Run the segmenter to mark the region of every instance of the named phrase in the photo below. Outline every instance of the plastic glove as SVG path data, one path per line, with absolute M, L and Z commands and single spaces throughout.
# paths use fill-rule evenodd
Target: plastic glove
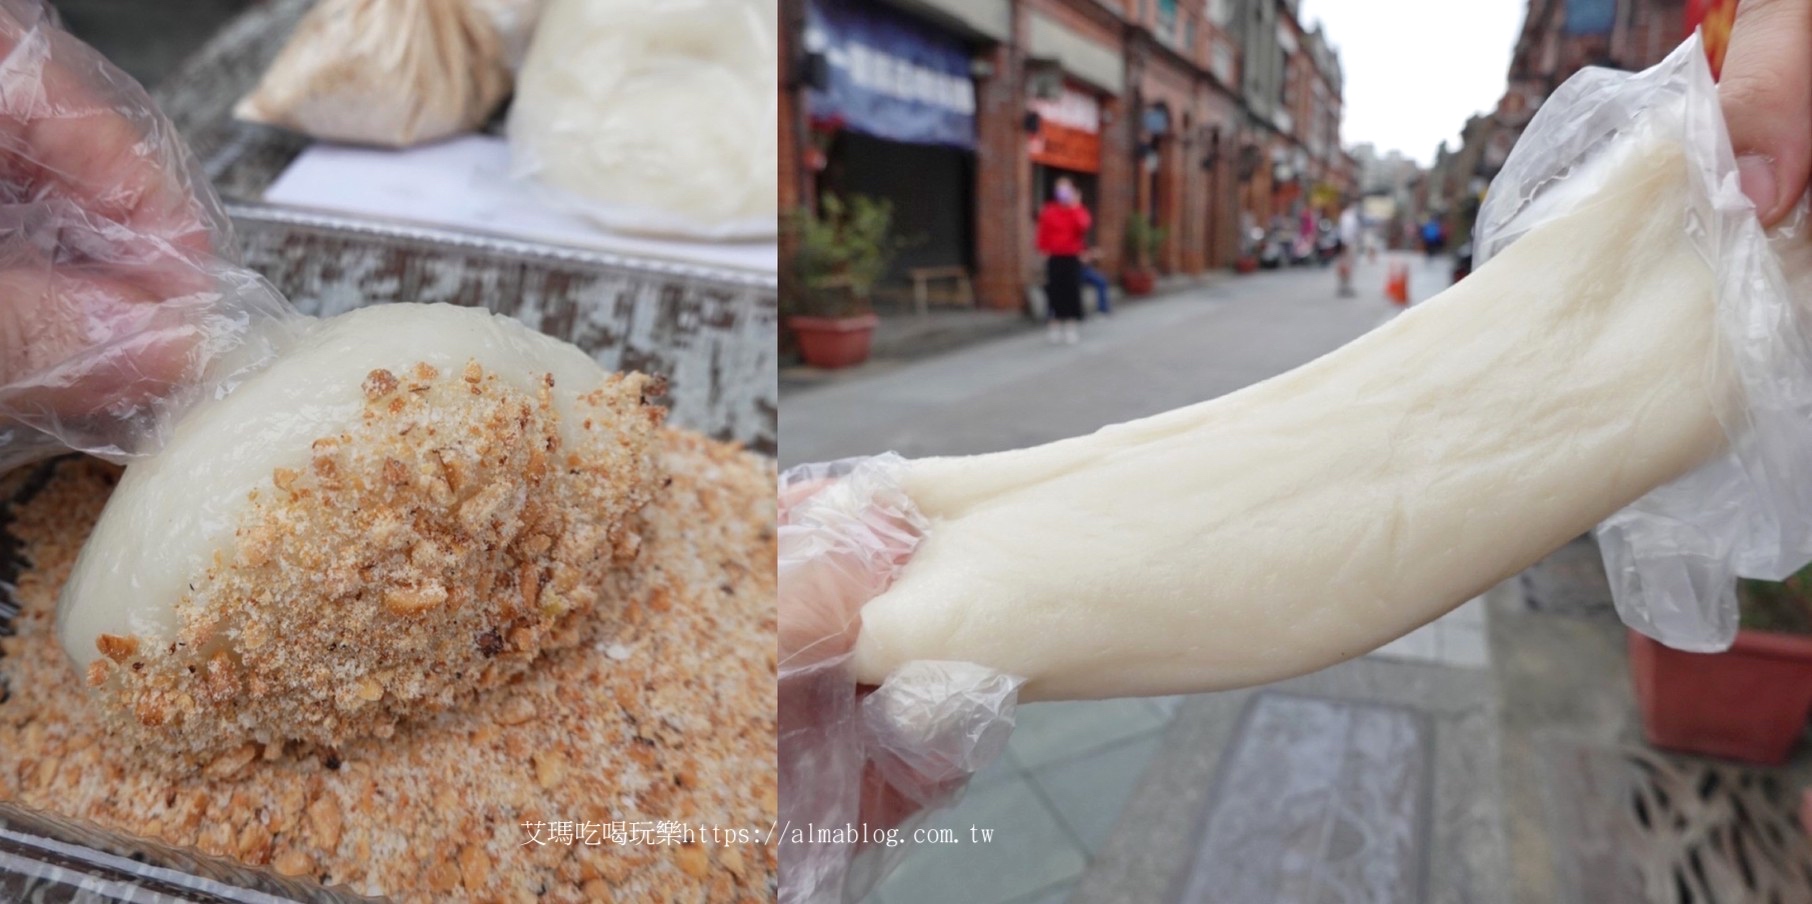
M 0 0 L 0 470 L 67 448 L 90 452 L 118 461 L 154 451 L 167 428 L 190 404 L 262 364 L 288 333 L 295 315 L 268 282 L 234 264 L 230 223 L 180 138 L 140 85 L 58 26 L 53 14 L 37 0 Z
M 1806 190 L 1812 167 L 1812 59 L 1803 36 L 1812 31 L 1812 0 L 1779 0 L 1771 3 L 1751 2 L 1736 5 L 1717 89 L 1736 160 L 1740 187 L 1754 205 L 1762 225 L 1772 228 L 1789 215 Z
M 877 689 L 858 688 L 847 665 L 860 627 L 860 606 L 887 588 L 928 527 L 899 486 L 900 457 L 889 455 L 788 469 L 780 481 L 779 574 L 780 689 L 779 693 L 780 901 L 793 904 L 862 898 L 909 849 L 910 831 L 934 808 L 955 801 L 971 777 L 1002 752 L 1012 727 L 1020 678 L 968 663 L 914 662 L 900 668 Z M 854 833 L 857 840 L 819 840 L 824 831 Z
M 1734 577 L 1783 580 L 1812 560 L 1812 472 L 1804 466 L 1812 446 L 1812 329 L 1803 300 L 1812 295 L 1812 246 L 1806 239 L 1807 198 L 1763 212 L 1774 226 L 1765 233 L 1750 196 L 1753 174 L 1735 156 L 1755 148 L 1752 124 L 1726 126 L 1700 36 L 1694 35 L 1659 63 L 1637 74 L 1589 67 L 1569 78 L 1543 102 L 1490 186 L 1474 229 L 1475 263 L 1479 266 L 1522 234 L 1587 202 L 1620 147 L 1655 142 L 1676 142 L 1686 153 L 1694 193 L 1688 223 L 1694 247 L 1711 267 L 1717 288 L 1716 319 L 1727 366 L 1743 389 L 1739 396 L 1718 400 L 1717 416 L 1729 441 L 1725 452 L 1606 519 L 1595 529 L 1619 615 L 1631 628 L 1676 648 L 1704 652 L 1727 649 L 1740 627 Z M 1730 77 L 1739 75 L 1739 42 L 1733 36 Z

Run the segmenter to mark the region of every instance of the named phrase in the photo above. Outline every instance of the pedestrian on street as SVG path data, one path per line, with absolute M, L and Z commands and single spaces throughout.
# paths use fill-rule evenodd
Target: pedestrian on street
M 1356 206 L 1348 202 L 1339 216 L 1337 230 L 1337 261 L 1338 283 L 1337 296 L 1342 297 L 1351 297 L 1355 294 L 1351 283 L 1361 236 L 1360 218 Z
M 1421 229 L 1421 235 L 1427 257 L 1432 259 L 1443 250 L 1445 231 L 1439 219 L 1431 216 Z
M 1110 287 L 1107 279 L 1096 265 L 1099 260 L 1100 253 L 1098 248 L 1090 248 L 1085 256 L 1081 276 L 1082 280 L 1095 290 L 1097 298 L 1097 311 L 1104 316 L 1111 315 L 1110 296 L 1109 298 Z
M 1083 268 L 1081 258 L 1087 247 L 1087 235 L 1092 219 L 1081 201 L 1080 192 L 1068 176 L 1056 180 L 1052 199 L 1045 204 L 1039 215 L 1036 236 L 1036 248 L 1047 257 L 1046 295 L 1051 314 L 1050 339 L 1052 343 L 1064 342 L 1074 345 L 1079 339 L 1079 322 L 1083 315 L 1081 285 Z

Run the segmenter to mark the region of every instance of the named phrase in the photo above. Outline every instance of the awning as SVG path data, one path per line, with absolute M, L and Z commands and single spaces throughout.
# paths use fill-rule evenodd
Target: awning
M 1121 95 L 1124 87 L 1124 64 L 1120 54 L 1079 34 L 1047 15 L 1032 10 L 1029 17 L 1027 48 L 1031 56 L 1056 60 L 1063 70 L 1113 96 Z
M 948 22 L 953 27 L 996 42 L 1006 42 L 1010 39 L 1012 10 L 1010 0 L 889 0 L 892 4 L 905 10 Z
M 893 141 L 973 148 L 975 143 L 975 92 L 968 49 L 960 39 L 914 18 L 875 3 L 846 0 L 811 0 L 807 7 L 806 49 L 823 55 L 829 66 L 825 86 L 810 93 L 809 106 L 812 119 Z

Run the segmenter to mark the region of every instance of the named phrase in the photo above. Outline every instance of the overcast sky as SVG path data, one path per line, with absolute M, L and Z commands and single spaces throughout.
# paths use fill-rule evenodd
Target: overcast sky
M 1511 53 L 1527 7 L 1524 0 L 1305 0 L 1300 7 L 1305 26 L 1320 18 L 1327 38 L 1339 50 L 1345 77 L 1342 141 L 1347 145 L 1370 141 L 1382 152 L 1397 149 L 1426 166 L 1432 162 L 1438 144 L 1445 139 L 1454 147 L 1467 116 L 1494 108 L 1504 89 Z

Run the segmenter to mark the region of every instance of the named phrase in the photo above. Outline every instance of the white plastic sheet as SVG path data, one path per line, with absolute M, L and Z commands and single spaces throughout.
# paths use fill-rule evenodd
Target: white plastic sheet
M 1765 234 L 1739 187 L 1735 161 L 1702 45 L 1696 35 L 1655 66 L 1638 74 L 1587 68 L 1569 79 L 1545 101 L 1492 183 L 1478 219 L 1475 245 L 1480 263 L 1530 229 L 1580 206 L 1624 152 L 1651 142 L 1672 142 L 1686 148 L 1693 191 L 1687 224 L 1692 244 L 1715 274 L 1717 322 L 1725 354 L 1712 366 L 1729 370 L 1742 390 L 1737 400 L 1721 400 L 1717 414 L 1729 442 L 1726 453 L 1621 510 L 1596 529 L 1619 615 L 1629 626 L 1670 646 L 1699 652 L 1728 648 L 1739 626 L 1734 578 L 1782 579 L 1812 560 L 1812 344 L 1806 305 L 1812 298 L 1812 252 L 1802 231 L 1808 203 L 1803 199 L 1784 226 Z
M 239 119 L 291 129 L 319 139 L 403 148 L 475 129 L 486 121 L 510 89 L 512 59 L 519 59 L 537 9 L 530 0 L 320 0 L 304 17 L 254 89 L 233 110 Z
M 0 470 L 70 448 L 118 461 L 155 452 L 170 426 L 194 403 L 226 390 L 266 362 L 287 342 L 300 319 L 267 281 L 237 264 L 230 221 L 172 125 L 137 83 L 57 26 L 40 2 L 0 0 L 0 168 L 7 177 L 0 181 Z

